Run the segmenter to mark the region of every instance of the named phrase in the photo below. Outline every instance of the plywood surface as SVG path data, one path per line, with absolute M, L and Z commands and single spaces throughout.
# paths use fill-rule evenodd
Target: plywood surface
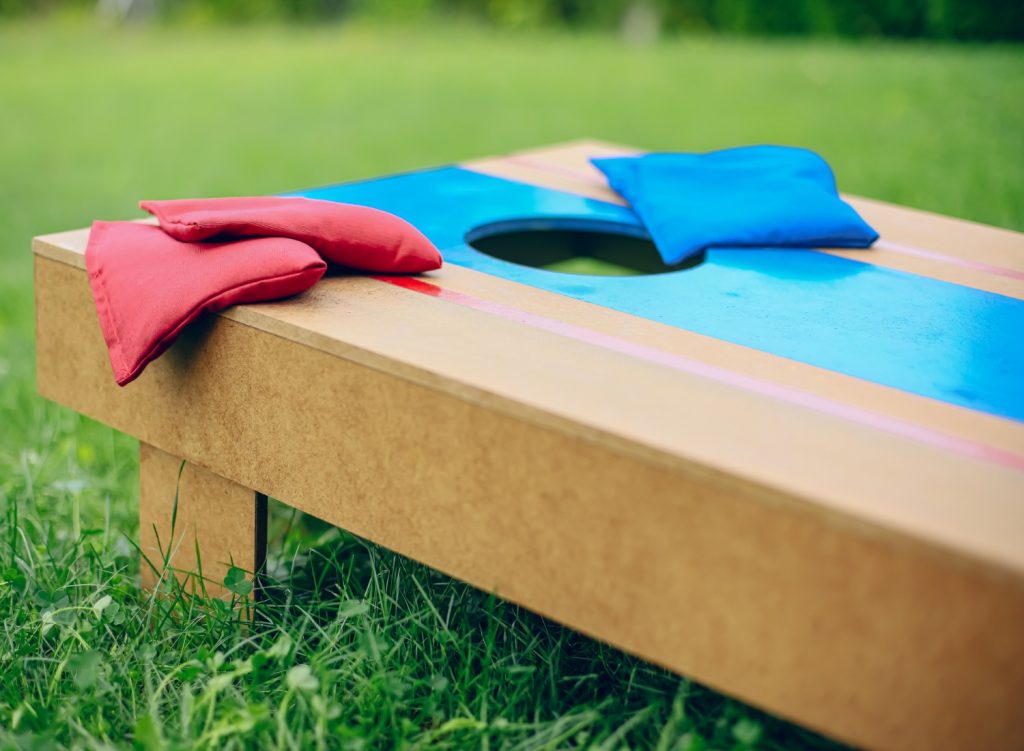
M 108 376 L 102 339 L 88 315 L 92 300 L 80 270 L 42 258 L 38 263 L 40 388 L 46 395 L 247 487 L 254 488 L 534 610 L 762 706 L 847 740 L 881 747 L 932 748 L 939 743 L 1003 741 L 1016 732 L 1017 699 L 1024 691 L 1024 642 L 1020 637 L 1024 595 L 1019 578 L 919 543 L 899 543 L 890 531 L 829 514 L 780 492 L 694 463 L 660 461 L 655 455 L 497 405 L 485 396 L 441 390 L 427 380 L 388 372 L 227 318 L 196 327 L 132 387 L 117 390 Z
M 808 502 L 844 521 L 865 522 L 913 539 L 950 548 L 1016 573 L 1024 572 L 1024 488 L 1024 425 L 806 365 L 451 265 L 427 278 L 434 287 L 500 304 L 504 309 L 566 323 L 599 339 L 566 335 L 366 278 L 330 278 L 301 298 L 277 304 L 237 307 L 224 317 L 432 387 L 672 465 L 696 463 L 786 491 L 797 503 Z M 48 236 L 37 241 L 37 252 L 80 267 L 85 232 Z M 614 147 L 582 144 L 529 155 L 529 164 L 551 161 L 577 170 L 586 153 L 609 153 Z M 952 221 L 952 225 L 974 244 L 1007 245 L 1005 232 Z M 730 376 L 724 380 L 676 367 L 680 360 L 706 365 Z M 606 346 L 609 339 L 669 357 L 646 357 Z
M 602 639 L 839 738 L 880 748 L 1013 747 L 1024 689 L 1024 437 L 1020 423 L 914 396 L 452 265 L 421 280 L 423 288 L 365 277 L 329 277 L 304 296 L 278 303 L 237 307 L 196 325 L 136 382 L 121 390 L 113 383 L 82 264 L 85 231 L 36 239 L 38 374 L 40 393 L 231 481 L 274 497 Z M 882 206 L 872 220 L 896 243 L 928 243 L 943 258 L 974 242 L 989 249 L 956 263 L 916 257 L 961 269 L 960 283 L 1014 282 L 1014 277 L 982 270 L 976 263 L 1016 269 L 1020 235 Z M 553 180 L 550 165 L 581 172 L 580 155 L 618 147 L 587 143 L 526 155 L 547 165 L 519 178 Z M 489 160 L 471 168 L 509 170 L 509 162 Z
M 152 589 L 160 576 L 178 576 L 189 591 L 204 590 L 214 596 L 225 594 L 223 580 L 232 564 L 248 572 L 256 572 L 263 562 L 258 559 L 257 533 L 258 513 L 266 513 L 265 507 L 259 509 L 254 491 L 142 442 L 140 449 L 140 550 L 145 557 L 140 564 L 142 584 Z M 199 561 L 196 550 L 217 551 L 219 555 Z

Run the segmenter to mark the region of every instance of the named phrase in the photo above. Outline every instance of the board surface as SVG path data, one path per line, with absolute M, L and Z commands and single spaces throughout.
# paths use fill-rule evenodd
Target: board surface
M 973 336 L 1014 374 L 1021 343 L 1002 327 L 1024 298 L 1024 239 L 1022 235 L 861 199 L 849 199 L 883 235 L 866 264 L 864 251 L 801 251 L 800 262 L 869 268 L 825 280 L 817 268 L 808 280 L 819 303 L 839 300 L 865 277 L 966 300 L 967 318 L 893 302 L 911 325 L 911 351 L 952 358 L 945 379 L 884 368 L 868 373 L 827 366 L 766 340 L 747 342 L 735 318 L 726 337 L 716 317 L 675 322 L 588 298 L 604 281 L 528 269 L 473 255 L 454 219 L 472 212 L 479 185 L 498 186 L 530 210 L 514 222 L 566 216 L 568 205 L 636 232 L 636 223 L 585 161 L 623 148 L 583 142 L 441 169 L 463 187 L 421 222 L 450 255 L 445 268 L 417 278 L 329 275 L 306 294 L 277 303 L 237 306 L 194 326 L 127 389 L 114 384 L 84 271 L 85 230 L 36 238 L 37 371 L 40 393 L 244 487 L 256 490 L 597 637 L 785 716 L 854 743 L 897 748 L 1010 747 L 1018 739 L 1024 674 L 1024 424 L 1013 416 L 1015 392 L 981 361 L 968 368 Z M 779 301 L 820 328 L 796 281 L 749 265 L 772 264 L 772 252 L 727 264 L 727 253 L 679 274 L 689 293 L 745 306 L 748 329 L 772 331 L 788 347 L 779 306 L 758 308 L 756 297 L 782 283 L 798 298 Z M 897 339 L 886 332 L 852 341 L 845 354 Z M 992 302 L 999 325 L 965 327 Z M 508 203 L 464 223 L 508 221 Z M 389 179 L 329 191 L 381 191 Z M 435 188 L 423 189 L 386 199 L 414 203 Z
M 579 276 L 510 263 L 481 253 L 469 245 L 473 237 L 515 230 L 585 229 L 641 236 L 645 232 L 632 211 L 620 205 L 457 167 L 450 167 L 300 192 L 305 197 L 369 205 L 400 215 L 417 226 L 440 248 L 447 262 L 800 362 L 1001 417 L 1024 421 L 1024 347 L 1012 341 L 1012 332 L 1024 332 L 1024 301 L 1002 295 L 873 264 L 871 250 L 841 257 L 811 250 L 767 248 L 711 249 L 700 266 L 670 273 L 629 277 Z

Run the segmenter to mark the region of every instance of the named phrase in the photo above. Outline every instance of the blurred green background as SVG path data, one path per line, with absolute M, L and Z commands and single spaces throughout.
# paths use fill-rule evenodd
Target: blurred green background
M 960 2 L 621 2 L 418 0 L 234 0 L 169 2 L 0 0 L 0 748 L 142 746 L 150 748 L 274 745 L 362 748 L 553 748 L 771 749 L 828 747 L 819 739 L 329 529 L 299 520 L 277 539 L 275 569 L 313 582 L 273 617 L 270 633 L 250 633 L 227 617 L 197 619 L 177 610 L 154 626 L 154 602 L 137 591 L 135 442 L 36 397 L 33 370 L 31 236 L 136 216 L 138 199 L 270 193 L 410 169 L 587 136 L 653 149 L 703 150 L 763 142 L 809 146 L 831 162 L 842 190 L 1019 230 L 1024 229 L 1024 71 L 1019 4 Z M 273 666 L 226 681 L 220 653 Z M 313 669 L 297 683 L 320 691 L 296 696 L 283 655 Z M 201 720 L 185 723 L 186 708 L 202 705 Z M 434 614 L 454 612 L 442 629 Z
M 756 0 L 98 0 L 0 0 L 0 14 L 39 14 L 61 9 L 89 9 L 95 6 L 101 15 L 113 17 L 231 21 L 275 20 L 310 21 L 362 17 L 422 20 L 431 17 L 463 17 L 506 28 L 547 26 L 567 28 L 610 28 L 641 24 L 670 32 L 720 32 L 746 34 L 821 35 L 947 39 L 1007 40 L 1024 38 L 1024 5 L 1002 0 L 776 0 L 767 3 Z

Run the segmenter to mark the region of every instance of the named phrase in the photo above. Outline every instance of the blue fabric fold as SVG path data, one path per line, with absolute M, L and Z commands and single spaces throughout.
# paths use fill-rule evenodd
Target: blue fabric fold
M 840 199 L 832 169 L 820 155 L 803 148 L 759 145 L 702 153 L 654 153 L 641 156 L 592 159 L 592 163 L 606 175 L 612 188 L 624 197 L 645 225 L 666 264 L 674 265 L 714 246 L 868 248 L 879 236 L 849 204 Z

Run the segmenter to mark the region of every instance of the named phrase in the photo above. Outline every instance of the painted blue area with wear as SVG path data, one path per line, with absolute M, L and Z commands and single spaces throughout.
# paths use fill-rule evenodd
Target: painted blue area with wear
M 651 276 L 607 277 L 572 275 L 517 265 L 482 254 L 468 245 L 465 238 L 486 225 L 542 228 L 603 227 L 634 235 L 646 234 L 635 215 L 626 207 L 452 167 L 446 167 L 367 181 L 301 191 L 291 195 L 368 205 L 400 215 L 423 231 L 442 251 L 445 261 L 815 366 L 997 416 L 1024 421 L 1024 301 L 870 264 L 871 250 L 864 251 L 864 263 L 806 249 L 746 248 L 708 250 L 705 262 L 691 269 Z

